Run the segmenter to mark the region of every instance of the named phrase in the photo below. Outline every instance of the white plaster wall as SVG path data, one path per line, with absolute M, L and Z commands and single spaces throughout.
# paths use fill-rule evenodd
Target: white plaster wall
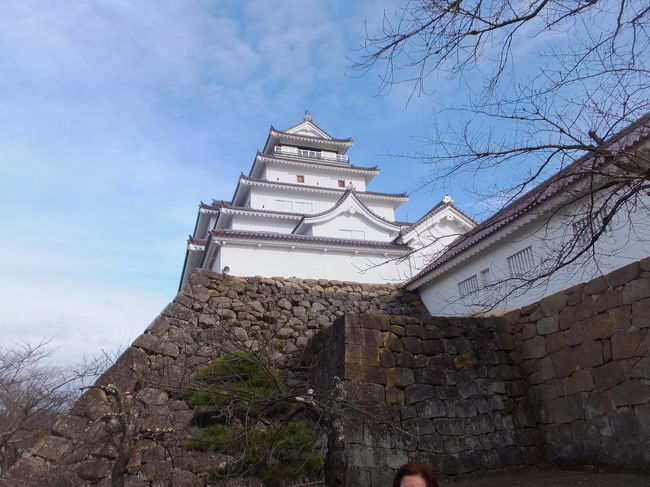
M 317 213 L 331 208 L 343 193 L 323 193 L 311 192 L 288 189 L 281 190 L 272 188 L 252 187 L 250 191 L 251 203 L 251 207 L 261 209 L 301 213 L 304 211 L 296 211 L 296 202 L 306 204 L 311 204 L 311 210 L 306 213 Z M 291 201 L 291 209 L 285 209 L 280 201 Z
M 269 232 L 289 233 L 294 229 L 298 222 L 297 220 L 289 220 L 272 217 L 268 217 L 241 215 L 232 215 L 232 219 L 230 228 L 237 230 Z
M 545 258 L 553 255 L 553 249 L 573 235 L 571 221 L 559 213 L 548 225 L 544 225 L 545 219 L 541 217 L 507 236 L 504 229 L 489 238 L 503 238 L 492 245 L 487 247 L 420 287 L 418 291 L 429 312 L 434 315 L 461 315 L 482 310 L 480 305 L 494 301 L 511 290 L 507 284 L 494 285 L 508 276 L 507 257 L 531 245 L 537 266 L 531 272 L 538 272 L 543 268 Z M 559 270 L 536 285 L 534 289 L 513 293 L 502 303 L 496 307 L 495 312 L 518 308 L 537 301 L 543 297 L 592 279 L 650 255 L 650 220 L 648 216 L 649 197 L 644 197 L 645 203 L 628 213 L 620 214 L 613 220 L 609 231 L 600 238 L 591 254 L 581 257 L 576 263 Z M 480 271 L 490 268 L 492 285 L 484 288 L 461 299 L 457 284 L 475 274 L 481 282 Z M 578 207 L 574 205 L 565 212 L 571 214 Z
M 344 180 L 346 188 L 351 182 L 358 191 L 366 191 L 366 183 L 365 178 L 361 175 L 338 171 L 316 166 L 311 167 L 301 166 L 297 166 L 288 165 L 278 165 L 266 166 L 265 179 L 275 182 L 293 183 L 297 183 L 297 175 L 304 175 L 304 185 L 319 186 L 329 188 L 339 188 L 338 184 L 338 180 Z
M 338 251 L 330 248 L 326 253 L 321 250 L 293 249 L 263 245 L 259 248 L 255 245 L 227 243 L 220 251 L 219 266 L 212 269 L 219 272 L 224 266 L 230 266 L 230 274 L 238 276 L 253 276 L 258 275 L 266 277 L 280 276 L 319 279 L 332 279 L 366 283 L 396 283 L 401 277 L 399 265 L 392 262 L 374 267 L 386 262 L 386 258 L 376 251 L 359 252 L 355 255 L 349 251 Z
M 386 200 L 377 199 L 368 197 L 363 197 L 361 194 L 360 198 L 365 205 L 372 211 L 376 214 L 390 221 L 395 221 L 395 208 L 394 203 Z
M 300 191 L 299 189 L 285 188 L 280 189 L 259 187 L 251 187 L 250 192 L 250 206 L 253 208 L 280 211 L 286 211 L 298 213 L 319 213 L 331 209 L 343 195 L 343 192 L 329 193 L 322 193 L 311 191 Z M 393 206 L 388 202 L 364 197 L 359 195 L 363 202 L 370 210 L 382 217 L 390 221 L 394 221 L 394 213 Z M 290 209 L 287 209 L 286 203 L 279 202 L 291 201 Z M 310 210 L 303 208 L 311 208 L 311 212 Z
M 351 215 L 347 212 L 343 212 L 330 220 L 319 224 L 312 225 L 313 235 L 318 236 L 327 236 L 343 238 L 353 238 L 363 240 L 390 241 L 397 236 L 397 233 L 392 233 L 378 226 L 373 224 L 365 217 L 357 213 Z M 363 232 L 363 237 L 359 235 L 353 236 L 345 230 L 352 230 L 358 232 Z

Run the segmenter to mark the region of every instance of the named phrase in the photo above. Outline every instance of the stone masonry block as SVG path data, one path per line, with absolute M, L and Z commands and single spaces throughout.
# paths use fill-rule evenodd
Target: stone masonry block
M 603 351 L 603 342 L 597 341 L 586 341 L 574 350 L 577 357 L 578 365 L 582 368 L 594 367 L 603 364 L 604 360 Z
M 650 278 L 644 277 L 645 278 L 640 278 L 630 282 L 625 285 L 623 293 L 624 293 L 624 304 L 632 304 L 643 299 L 650 297 Z
M 525 341 L 524 342 L 522 348 L 522 356 L 524 359 L 541 358 L 546 354 L 545 341 L 545 337 L 538 336 Z
M 539 361 L 539 370 L 542 381 L 547 381 L 555 377 L 556 377 L 555 369 L 553 366 L 551 357 L 545 357 Z
M 346 326 L 357 328 L 362 328 L 382 331 L 386 331 L 390 330 L 390 322 L 388 316 L 375 314 L 348 314 L 346 317 Z
M 616 330 L 625 330 L 629 328 L 632 324 L 631 319 L 631 312 L 632 306 L 628 305 L 624 305 L 619 307 L 608 310 L 607 313 L 614 322 Z
M 631 320 L 633 325 L 639 328 L 646 328 L 650 327 L 650 298 L 645 298 L 634 302 L 632 305 Z
M 395 354 L 391 350 L 385 349 L 379 349 L 380 361 L 379 365 L 386 368 L 395 367 L 396 363 Z
M 536 336 L 537 334 L 537 328 L 535 324 L 531 323 L 524 323 L 522 326 L 521 333 L 521 337 L 525 340 L 527 340 Z
M 567 394 L 571 395 L 580 392 L 588 392 L 592 390 L 593 386 L 593 378 L 589 370 L 577 370 L 570 376 L 566 382 L 566 390 Z
M 556 317 L 547 317 L 540 319 L 537 323 L 537 333 L 540 335 L 547 335 L 555 333 L 559 330 L 559 325 L 558 321 Z
M 558 333 L 554 333 L 546 337 L 546 349 L 549 354 L 553 353 L 566 347 L 567 345 L 567 340 L 564 332 L 560 332 Z
M 582 324 L 578 322 L 573 324 L 565 333 L 567 345 L 572 346 L 578 345 L 582 343 L 586 339 L 588 339 L 587 335 Z
M 634 408 L 634 412 L 638 422 L 642 428 L 645 432 L 647 436 L 650 436 L 650 404 L 643 405 L 639 405 Z
M 396 364 L 400 367 L 415 368 L 417 365 L 414 355 L 410 352 L 406 351 L 396 355 Z
M 623 295 L 620 291 L 612 291 L 605 292 L 598 297 L 595 304 L 596 308 L 596 312 L 600 313 L 611 309 L 619 307 L 623 305 Z
M 638 278 L 641 269 L 638 261 L 632 263 L 611 272 L 605 277 L 611 287 L 614 288 L 621 286 L 637 278 Z
M 421 342 L 422 353 L 426 355 L 431 356 L 441 353 L 445 350 L 443 344 L 440 340 L 425 340 Z
M 625 379 L 625 373 L 620 361 L 614 361 L 593 369 L 592 373 L 596 387 L 596 391 L 601 392 L 606 390 L 624 381 Z
M 564 349 L 554 353 L 551 357 L 555 371 L 558 377 L 566 377 L 572 374 L 578 365 L 578 360 L 576 354 L 570 349 Z
M 447 402 L 438 399 L 432 398 L 421 402 L 417 403 L 416 409 L 418 417 L 425 418 L 431 418 L 444 417 L 448 414 L 447 411 Z
M 401 388 L 391 386 L 387 386 L 385 392 L 385 399 L 388 404 L 395 404 L 400 405 L 404 404 L 404 392 Z
M 650 380 L 650 356 L 644 358 L 637 361 L 632 368 L 630 372 L 630 377 L 633 378 Z
M 587 295 L 597 294 L 601 293 L 605 291 L 609 288 L 609 284 L 604 276 L 597 277 L 599 278 L 594 279 L 586 284 L 583 289 L 583 293 Z
M 640 355 L 641 351 L 641 340 L 645 332 L 641 330 L 634 330 L 626 333 L 614 334 L 611 339 L 612 355 L 613 360 L 629 358 Z
M 550 407 L 551 415 L 555 422 L 560 424 L 567 423 L 577 420 L 582 419 L 584 415 L 582 403 L 578 395 L 558 398 L 553 401 L 552 402 Z
M 72 447 L 72 442 L 66 438 L 50 436 L 40 440 L 32 450 L 32 454 L 52 462 L 59 462 L 67 452 L 70 447 Z
M 380 404 L 385 402 L 385 387 L 379 384 L 362 382 L 348 382 L 345 384 L 345 388 L 348 398 L 353 401 L 358 401 L 362 403 L 367 403 L 367 402 Z
M 386 385 L 386 369 L 376 366 L 361 364 L 346 364 L 345 369 L 345 379 L 358 382 L 366 382 Z
M 383 346 L 384 342 L 382 333 L 376 330 L 363 328 L 346 328 L 346 342 L 349 343 L 361 345 L 368 348 Z
M 565 330 L 570 328 L 576 321 L 576 310 L 575 306 L 565 307 L 559 314 L 558 317 L 558 322 L 560 330 Z
M 418 337 L 408 336 L 401 339 L 402 344 L 405 350 L 413 354 L 417 354 L 421 353 L 422 349 L 421 341 Z
M 608 314 L 601 314 L 583 324 L 587 332 L 592 339 L 602 339 L 611 337 L 616 327 L 614 322 Z
M 404 349 L 403 345 L 400 339 L 396 334 L 390 332 L 384 334 L 384 341 L 383 346 L 395 352 L 402 352 Z
M 596 314 L 595 305 L 594 301 L 590 298 L 586 298 L 575 306 L 576 313 L 574 318 L 579 321 L 587 319 L 592 317 Z
M 562 310 L 566 306 L 567 302 L 567 294 L 563 292 L 560 292 L 555 294 L 548 296 L 542 299 L 539 304 L 542 312 L 544 316 L 548 317 L 556 314 Z
M 133 342 L 133 346 L 140 348 L 148 352 L 168 356 L 174 358 L 178 357 L 179 349 L 177 345 L 164 339 L 155 336 L 150 334 L 142 334 Z
M 415 379 L 413 370 L 409 368 L 404 368 L 396 367 L 386 369 L 386 382 L 388 386 L 406 387 L 415 383 Z
M 645 404 L 650 402 L 650 386 L 640 380 L 628 380 L 616 386 L 607 393 L 612 402 L 616 407 L 640 404 Z
M 414 384 L 407 387 L 405 391 L 405 400 L 407 404 L 415 404 L 422 401 L 436 397 L 435 387 L 431 385 L 425 384 Z

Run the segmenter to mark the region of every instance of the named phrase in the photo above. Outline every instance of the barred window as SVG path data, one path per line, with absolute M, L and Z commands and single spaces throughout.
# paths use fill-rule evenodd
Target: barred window
M 471 293 L 478 291 L 479 287 L 478 279 L 476 274 L 458 283 L 458 287 L 461 297 L 467 296 Z
M 572 223 L 572 227 L 575 240 L 578 247 L 582 248 L 588 245 L 591 241 L 595 233 L 596 233 L 603 227 L 604 223 L 602 213 L 599 212 L 592 215 L 588 215 L 579 219 Z M 605 231 L 609 230 L 605 227 Z
M 534 264 L 532 247 L 530 246 L 514 254 L 507 258 L 507 261 L 510 274 L 514 276 L 518 276 L 522 275 L 528 271 L 532 268 Z

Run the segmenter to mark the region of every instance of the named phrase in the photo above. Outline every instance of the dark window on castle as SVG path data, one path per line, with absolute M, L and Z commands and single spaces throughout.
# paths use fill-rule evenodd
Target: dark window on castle
M 304 175 L 297 175 L 296 178 L 297 178 L 297 182 L 299 183 L 303 183 L 305 182 L 304 177 Z
M 338 187 L 344 188 L 345 186 L 345 181 L 343 180 L 338 180 Z

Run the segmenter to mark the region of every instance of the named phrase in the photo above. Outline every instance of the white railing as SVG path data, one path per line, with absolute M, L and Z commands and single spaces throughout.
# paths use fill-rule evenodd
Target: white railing
M 309 150 L 296 148 L 292 148 L 280 146 L 274 146 L 274 154 L 288 155 L 289 156 L 303 157 L 328 161 L 333 161 L 346 163 L 350 160 L 347 155 L 332 154 Z

